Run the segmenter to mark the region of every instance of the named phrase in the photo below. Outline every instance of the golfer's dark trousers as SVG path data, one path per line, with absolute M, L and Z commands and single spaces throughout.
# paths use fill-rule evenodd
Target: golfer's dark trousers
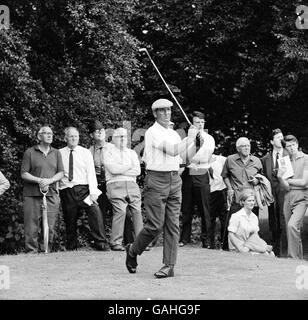
M 211 223 L 210 240 L 213 245 L 215 240 L 215 235 L 216 219 L 218 216 L 220 223 L 221 240 L 222 242 L 225 225 L 225 223 L 227 216 L 227 189 L 222 189 L 224 190 L 219 190 L 211 192 L 210 195 L 210 209 Z
M 145 226 L 138 235 L 131 248 L 132 252 L 136 255 L 141 255 L 148 245 L 163 231 L 163 263 L 169 265 L 175 265 L 176 263 L 179 237 L 179 219 L 181 203 L 181 189 L 182 181 L 177 171 L 171 171 L 165 172 L 148 170 L 145 178 L 144 197 L 144 203 L 147 220 Z
M 194 210 L 194 204 L 197 204 L 198 210 L 201 217 L 201 238 L 202 242 L 209 242 L 209 237 L 211 229 L 210 204 L 210 192 L 209 177 L 208 173 L 200 175 L 189 175 L 189 169 L 186 168 L 182 175 L 183 186 L 182 184 L 182 228 L 180 240 L 182 242 L 185 244 L 190 242 L 191 238 L 192 221 L 193 217 Z
M 232 214 L 242 209 L 242 206 L 238 203 L 233 202 L 231 206 L 228 215 L 227 213 L 227 218 L 225 224 L 224 230 L 223 239 L 222 249 L 227 251 L 229 250 L 228 243 L 228 227 L 230 219 Z M 253 213 L 258 217 L 259 217 L 259 207 L 255 206 L 252 210 Z
M 80 209 L 85 209 L 88 216 L 88 221 L 90 228 L 90 232 L 93 239 L 96 245 L 105 244 L 107 241 L 105 233 L 105 230 L 102 213 L 98 205 L 94 204 L 89 206 L 82 201 L 89 195 L 89 189 L 88 185 L 77 185 L 72 188 L 67 188 L 60 190 L 60 195 L 62 206 L 64 220 L 66 227 L 66 232 L 67 242 L 66 247 L 69 251 L 77 248 L 77 222 L 79 214 Z
M 282 188 L 278 181 L 272 184 L 272 193 L 274 198 L 274 202 L 268 207 L 269 227 L 272 234 L 272 240 L 273 250 L 276 256 L 281 257 L 287 257 L 287 242 L 286 227 L 285 218 L 283 212 L 283 207 L 285 191 Z

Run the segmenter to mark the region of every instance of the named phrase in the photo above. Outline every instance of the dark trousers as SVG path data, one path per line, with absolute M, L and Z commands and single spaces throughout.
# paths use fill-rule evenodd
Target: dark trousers
M 24 213 L 24 226 L 25 244 L 26 252 L 36 252 L 40 251 L 44 252 L 43 234 L 42 221 L 42 196 L 35 196 L 31 197 L 25 196 L 23 205 Z M 60 201 L 58 194 L 54 194 L 46 197 L 47 203 L 47 216 L 49 231 L 49 246 L 52 250 L 54 236 L 55 234 L 55 228 L 58 217 Z
M 103 219 L 104 224 L 105 228 L 111 228 L 111 223 L 112 219 L 111 218 L 108 222 L 108 214 L 110 218 L 111 216 L 112 218 L 112 206 L 106 194 L 106 183 L 105 181 L 101 181 L 101 177 L 97 176 L 97 181 L 100 181 L 98 185 L 98 187 L 102 193 L 99 197 L 97 202 L 102 213 Z M 128 243 L 132 243 L 134 240 L 134 230 L 131 215 L 128 208 L 125 220 L 123 239 L 124 245 Z
M 227 193 L 226 189 L 222 190 L 218 190 L 210 193 L 210 209 L 211 223 L 211 227 L 210 238 L 211 244 L 215 244 L 215 235 L 216 219 L 218 216 L 220 223 L 220 241 L 224 240 L 223 239 L 223 235 L 225 226 L 225 222 L 227 218 Z
M 242 206 L 238 203 L 233 202 L 227 215 L 227 219 L 226 220 L 224 229 L 223 240 L 222 249 L 225 250 L 229 250 L 228 243 L 228 230 L 227 230 L 231 216 L 234 213 L 242 209 Z M 253 208 L 252 211 L 258 218 L 259 216 L 259 206 L 258 208 L 257 206 Z
M 284 199 L 285 191 L 281 189 L 279 183 L 272 183 L 272 193 L 274 198 L 274 202 L 268 208 L 268 212 L 269 228 L 271 232 L 272 236 L 272 240 L 273 250 L 276 256 L 287 256 L 287 246 L 286 225 L 283 210 Z
M 97 201 L 102 214 L 104 225 L 106 228 L 107 226 L 107 220 L 108 214 L 109 212 L 111 217 L 111 213 L 112 207 L 110 203 L 106 194 L 106 182 L 101 182 L 98 184 L 98 188 L 101 192 L 102 190 L 102 194 L 99 196 Z M 96 180 L 99 181 L 98 179 Z M 98 178 L 98 176 L 96 177 Z
M 181 201 L 181 189 L 182 181 L 177 171 L 168 172 L 148 171 L 145 180 L 144 199 L 144 203 L 147 219 L 145 226 L 138 235 L 131 248 L 132 252 L 136 255 L 141 255 L 148 245 L 163 231 L 163 263 L 173 265 L 176 263 L 179 237 L 179 220 Z
M 210 192 L 209 177 L 207 173 L 202 175 L 189 175 L 186 168 L 182 175 L 182 179 L 183 183 L 182 188 L 182 205 L 181 209 L 182 213 L 182 229 L 180 239 L 180 241 L 186 244 L 191 241 L 191 231 L 193 215 L 193 209 L 195 204 L 197 204 L 198 210 L 201 217 L 201 238 L 202 242 L 209 241 L 209 237 L 211 230 L 210 203 Z
M 77 248 L 77 222 L 79 214 L 80 209 L 85 209 L 88 216 L 88 221 L 90 228 L 90 232 L 95 244 L 99 245 L 107 242 L 104 225 L 103 218 L 101 211 L 98 205 L 94 204 L 89 206 L 82 201 L 89 195 L 89 190 L 88 185 L 77 185 L 72 188 L 66 188 L 60 191 L 60 195 L 64 219 L 66 227 L 66 236 L 67 240 L 66 247 L 69 251 Z

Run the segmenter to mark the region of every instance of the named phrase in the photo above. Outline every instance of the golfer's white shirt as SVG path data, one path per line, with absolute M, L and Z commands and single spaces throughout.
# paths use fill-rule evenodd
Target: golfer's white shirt
M 90 194 L 96 195 L 100 195 L 101 191 L 97 187 L 97 182 L 94 164 L 93 157 L 89 149 L 80 146 L 76 146 L 73 150 L 73 180 L 71 181 L 68 180 L 69 170 L 69 162 L 70 148 L 66 147 L 59 150 L 61 154 L 64 168 L 64 176 L 61 180 L 59 185 L 59 189 L 71 188 L 77 185 L 89 185 Z
M 179 144 L 181 141 L 179 134 L 174 130 L 170 128 L 165 128 L 156 122 L 145 132 L 145 145 L 143 159 L 146 165 L 146 170 L 161 171 L 178 171 L 180 165 L 181 159 L 179 155 L 175 156 L 169 155 L 158 149 L 158 146 L 162 145 L 166 142 L 173 145 Z

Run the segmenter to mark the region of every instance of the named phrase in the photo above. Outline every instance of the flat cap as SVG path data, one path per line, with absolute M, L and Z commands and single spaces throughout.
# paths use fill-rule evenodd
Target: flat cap
M 170 100 L 166 99 L 162 99 L 164 98 L 160 99 L 159 99 L 155 101 L 152 105 L 152 109 L 153 111 L 157 109 L 162 108 L 172 107 L 173 105 L 173 104 Z

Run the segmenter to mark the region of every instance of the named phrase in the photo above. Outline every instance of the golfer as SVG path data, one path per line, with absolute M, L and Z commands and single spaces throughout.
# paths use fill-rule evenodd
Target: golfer
M 174 266 L 176 262 L 179 236 L 179 219 L 181 203 L 181 188 L 182 182 L 179 173 L 179 168 L 181 159 L 180 154 L 187 152 L 194 152 L 195 140 L 198 131 L 195 127 L 191 127 L 188 133 L 188 137 L 182 140 L 176 131 L 170 128 L 171 108 L 174 104 L 166 99 L 159 99 L 152 104 L 152 111 L 156 121 L 145 133 L 144 161 L 146 165 L 146 172 L 144 194 L 144 204 L 147 216 L 147 220 L 145 225 L 138 235 L 133 244 L 129 244 L 125 247 L 126 251 L 126 267 L 130 273 L 135 273 L 137 265 L 137 255 L 141 255 L 148 245 L 163 231 L 163 266 L 159 271 L 154 274 L 156 278 L 174 277 Z

